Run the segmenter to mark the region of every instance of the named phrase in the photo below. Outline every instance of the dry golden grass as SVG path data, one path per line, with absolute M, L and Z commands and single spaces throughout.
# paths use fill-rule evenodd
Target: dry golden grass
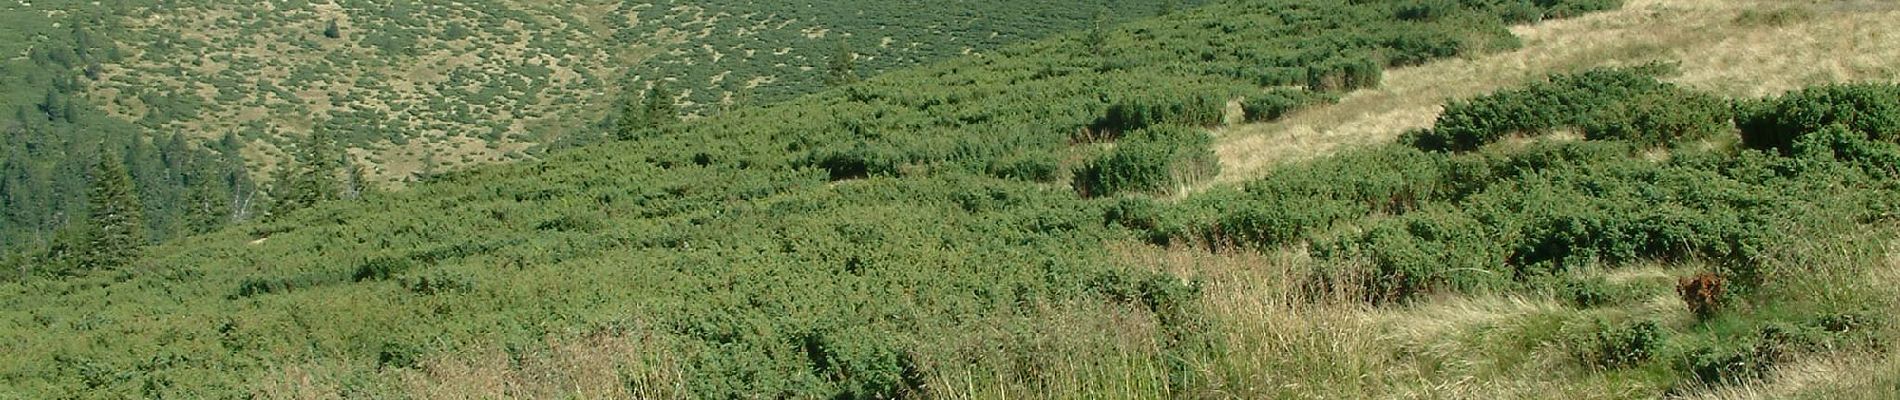
M 998 327 L 979 327 L 955 342 L 943 344 L 955 349 L 949 354 L 918 354 L 920 367 L 928 372 L 923 389 L 926 398 L 961 399 L 989 399 L 1012 398 L 1054 399 L 1151 398 L 1166 393 L 1168 381 L 1157 320 L 1153 314 L 1138 306 L 1071 304 L 1043 308 L 1030 317 L 1042 324 L 1040 329 L 1024 332 Z
M 1136 244 L 1112 244 L 1111 251 L 1130 264 L 1200 282 L 1205 290 L 1202 306 L 1212 322 L 1210 334 L 1226 354 L 1215 360 L 1197 360 L 1196 368 L 1207 373 L 1220 393 L 1236 398 L 1611 399 L 1647 396 L 1663 390 L 1642 380 L 1592 371 L 1578 363 L 1573 336 L 1587 332 L 1595 318 L 1650 318 L 1681 327 L 1694 320 L 1671 292 L 1628 307 L 1579 310 L 1545 297 L 1501 294 L 1439 297 L 1411 305 L 1373 307 L 1359 303 L 1351 292 L 1315 299 L 1299 285 L 1318 262 L 1299 249 L 1211 251 L 1189 247 L 1166 248 Z M 1900 355 L 1877 353 L 1857 353 L 1805 358 L 1779 368 L 1766 380 L 1685 393 L 1691 399 L 1770 399 L 1822 393 L 1819 398 L 1874 398 L 1900 376 Z M 1658 264 L 1605 272 L 1613 281 L 1664 280 L 1700 267 Z M 1900 277 L 1900 244 L 1892 245 L 1879 276 Z M 1017 392 L 977 391 L 978 397 L 1011 393 L 1013 397 L 1048 397 Z
M 314 364 L 304 366 L 294 365 L 285 366 L 257 380 L 258 386 L 255 391 L 255 398 L 274 400 L 326 400 L 343 398 L 336 384 L 338 378 L 322 372 L 322 366 Z
M 1204 360 L 1200 368 L 1209 373 L 1219 391 L 1237 398 L 1549 398 L 1612 398 L 1634 388 L 1617 388 L 1613 382 L 1581 376 L 1569 361 L 1570 350 L 1557 344 L 1542 347 L 1520 362 L 1537 368 L 1517 368 L 1490 364 L 1496 346 L 1485 339 L 1508 337 L 1529 328 L 1539 316 L 1576 313 L 1548 300 L 1503 296 L 1445 298 L 1410 306 L 1372 307 L 1360 302 L 1351 290 L 1315 297 L 1300 287 L 1317 261 L 1296 248 L 1263 253 L 1251 250 L 1212 252 L 1196 248 L 1164 248 L 1142 245 L 1115 245 L 1112 250 L 1127 262 L 1202 282 L 1204 291 L 1203 305 L 1215 331 L 1210 332 L 1226 354 L 1220 359 Z
M 1807 393 L 1829 393 L 1823 398 L 1836 399 L 1888 399 L 1897 394 L 1874 391 L 1870 386 L 1876 378 L 1875 369 L 1900 367 L 1893 359 L 1883 360 L 1874 355 L 1860 355 L 1841 357 L 1814 357 L 1776 368 L 1765 382 L 1748 382 L 1708 389 L 1682 398 L 1686 400 L 1761 400 L 1794 398 Z M 1889 369 L 1888 374 L 1900 371 Z
M 601 333 L 559 339 L 549 338 L 542 350 L 513 360 L 503 349 L 493 348 L 461 354 L 447 354 L 423 361 L 420 368 L 400 370 L 400 380 L 410 397 L 428 399 L 650 398 L 681 398 L 686 396 L 683 371 L 665 343 L 653 337 L 632 333 L 607 334 Z
M 1900 32 L 1889 27 L 1900 26 L 1900 3 L 1881 1 L 1667 0 L 1633 0 L 1620 10 L 1514 28 L 1525 47 L 1515 51 L 1388 70 L 1382 87 L 1350 93 L 1337 104 L 1304 110 L 1278 122 L 1232 126 L 1217 130 L 1216 152 L 1222 161 L 1222 175 L 1208 184 L 1234 183 L 1257 177 L 1274 165 L 1331 153 L 1341 147 L 1391 141 L 1406 130 L 1429 127 L 1447 100 L 1476 96 L 1554 73 L 1594 67 L 1672 60 L 1681 62 L 1682 74 L 1670 80 L 1690 86 L 1736 96 L 1763 96 L 1823 82 L 1900 80 L 1900 41 Z M 1792 8 L 1800 17 L 1778 24 L 1742 21 L 1744 13 L 1759 13 Z

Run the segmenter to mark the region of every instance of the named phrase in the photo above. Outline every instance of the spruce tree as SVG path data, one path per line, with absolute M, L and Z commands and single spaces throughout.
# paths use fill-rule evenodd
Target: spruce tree
M 623 102 L 623 108 L 616 122 L 616 135 L 622 140 L 629 140 L 645 136 L 656 130 L 671 126 L 679 121 L 679 108 L 674 102 L 675 94 L 664 87 L 662 83 L 655 82 L 637 102 L 630 98 Z
M 630 89 L 621 104 L 621 110 L 615 120 L 615 136 L 622 140 L 628 140 L 636 137 L 651 125 L 647 118 L 646 106 L 644 102 L 635 100 Z
M 141 205 L 135 194 L 132 180 L 119 157 L 110 153 L 100 156 L 91 174 L 91 184 L 88 196 L 90 207 L 89 227 L 80 266 L 91 269 L 120 267 L 127 264 L 136 258 L 144 241 Z
M 643 107 L 647 124 L 652 128 L 664 128 L 679 122 L 679 113 L 678 106 L 674 103 L 675 93 L 665 88 L 663 84 L 656 83 L 646 93 Z
M 853 84 L 859 80 L 856 64 L 856 55 L 847 41 L 840 39 L 836 50 L 830 58 L 827 69 L 826 84 L 832 86 L 841 86 Z
M 292 162 L 280 168 L 273 188 L 278 207 L 273 213 L 279 214 L 312 206 L 320 203 L 338 199 L 341 192 L 338 174 L 341 170 L 342 157 L 335 144 L 325 130 L 320 128 L 312 132 L 297 148 Z

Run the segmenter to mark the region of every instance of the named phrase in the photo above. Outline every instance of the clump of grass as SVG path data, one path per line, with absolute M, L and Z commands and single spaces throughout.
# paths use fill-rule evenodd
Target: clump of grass
M 1789 7 L 1769 10 L 1763 10 L 1751 9 L 1742 11 L 1732 22 L 1738 26 L 1751 27 L 1781 27 L 1811 20 L 1815 17 L 1813 10 L 1802 8 Z
M 1647 362 L 1660 352 L 1668 339 L 1668 333 L 1658 322 L 1645 320 L 1618 325 L 1613 325 L 1603 321 L 1598 321 L 1596 330 L 1589 336 L 1589 342 L 1582 357 L 1587 363 L 1600 368 L 1623 368 L 1635 366 Z

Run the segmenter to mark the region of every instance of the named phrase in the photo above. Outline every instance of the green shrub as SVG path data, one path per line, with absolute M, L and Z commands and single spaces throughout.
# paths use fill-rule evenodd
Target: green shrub
M 1251 122 L 1268 122 L 1277 120 L 1298 109 L 1314 104 L 1335 101 L 1333 97 L 1296 89 L 1276 89 L 1257 96 L 1250 97 L 1242 101 L 1242 107 L 1247 120 Z
M 1785 155 L 1792 154 L 1792 146 L 1802 136 L 1837 124 L 1872 141 L 1900 144 L 1900 84 L 1839 84 L 1810 88 L 1776 98 L 1747 103 L 1738 107 L 1737 124 L 1742 132 L 1743 143 L 1750 148 L 1765 150 L 1776 150 Z
M 1734 19 L 1735 24 L 1745 26 L 1760 26 L 1779 27 L 1810 20 L 1814 17 L 1814 11 L 1806 8 L 1791 7 L 1768 10 L 1751 9 L 1745 10 Z
M 874 332 L 859 332 L 845 334 L 806 334 L 798 341 L 813 371 L 838 388 L 834 399 L 888 399 L 905 398 L 923 393 L 926 375 L 910 352 L 900 350 L 880 341 Z
M 420 367 L 424 350 L 417 346 L 394 340 L 383 342 L 376 351 L 376 359 L 379 367 L 401 369 Z
M 809 165 L 826 171 L 832 181 L 867 178 L 873 176 L 895 176 L 902 161 L 902 156 L 887 148 L 860 141 L 852 146 L 844 148 L 829 148 L 813 152 L 808 159 Z
M 1401 20 L 1412 21 L 1431 21 L 1446 17 L 1463 11 L 1461 5 L 1452 0 L 1413 0 L 1397 5 L 1394 17 Z
M 1545 10 L 1537 5 L 1526 2 L 1511 2 L 1497 7 L 1496 14 L 1505 22 L 1511 24 L 1523 24 L 1539 22 L 1545 19 Z
M 1211 93 L 1183 93 L 1150 92 L 1130 94 L 1110 104 L 1103 116 L 1091 125 L 1091 129 L 1104 138 L 1117 138 L 1122 134 L 1152 127 L 1171 125 L 1209 127 L 1220 124 L 1224 116 L 1227 99 Z
M 988 168 L 988 173 L 996 177 L 1034 182 L 1052 182 L 1056 180 L 1062 169 L 1061 162 L 1054 154 L 1046 153 L 1029 153 L 1006 157 L 992 162 Z
M 353 281 L 387 280 L 397 276 L 413 267 L 414 262 L 406 258 L 390 257 L 376 257 L 365 261 L 359 265 L 352 276 Z
M 1776 365 L 1779 357 L 1770 348 L 1774 345 L 1764 345 L 1765 342 L 1758 338 L 1745 338 L 1741 343 L 1707 343 L 1696 346 L 1683 353 L 1679 368 L 1702 385 L 1717 385 L 1732 384 L 1760 378 Z
M 591 232 L 596 231 L 604 227 L 599 220 L 577 215 L 562 215 L 536 224 L 535 229 L 543 231 L 560 232 Z
M 1076 188 L 1086 196 L 1102 196 L 1125 192 L 1165 192 L 1174 185 L 1187 183 L 1217 173 L 1219 163 L 1212 154 L 1210 137 L 1200 129 L 1180 126 L 1164 126 L 1137 131 L 1120 141 L 1110 153 L 1094 160 L 1076 173 Z
M 1662 147 L 1686 140 L 1708 139 L 1731 129 L 1732 107 L 1724 100 L 1711 95 L 1685 90 L 1677 89 L 1646 93 L 1634 98 L 1615 103 L 1584 120 L 1581 127 L 1586 138 L 1590 140 L 1625 140 L 1646 147 Z
M 1669 66 L 1651 65 L 1634 68 L 1592 70 L 1572 75 L 1554 75 L 1544 82 L 1535 83 L 1521 89 L 1504 90 L 1469 100 L 1456 101 L 1447 105 L 1431 130 L 1409 134 L 1407 142 L 1422 149 L 1444 151 L 1470 151 L 1513 134 L 1539 134 L 1562 128 L 1577 127 L 1588 121 L 1595 111 L 1641 95 L 1669 90 L 1671 86 L 1655 78 L 1671 70 Z
M 1369 301 L 1376 303 L 1405 302 L 1427 294 L 1445 292 L 1469 293 L 1481 290 L 1504 288 L 1509 285 L 1508 275 L 1495 269 L 1505 262 L 1506 250 L 1493 239 L 1496 235 L 1482 223 L 1466 214 L 1443 210 L 1410 213 L 1366 228 L 1364 233 L 1333 243 L 1317 246 L 1317 255 L 1328 260 L 1359 260 L 1370 268 L 1361 285 Z
M 1309 233 L 1329 227 L 1339 220 L 1361 217 L 1373 213 L 1404 213 L 1452 194 L 1448 165 L 1444 156 L 1398 146 L 1384 146 L 1347 152 L 1310 163 L 1285 166 L 1248 185 L 1236 196 L 1203 196 L 1188 208 L 1218 210 L 1203 219 L 1213 222 L 1193 229 L 1212 245 L 1278 246 L 1302 239 Z
M 463 275 L 438 270 L 431 273 L 401 278 L 398 283 L 413 293 L 426 296 L 440 294 L 466 292 L 474 288 L 475 284 L 473 278 Z
M 1571 18 L 1593 12 L 1617 9 L 1623 5 L 1623 0 L 1540 0 L 1537 2 L 1546 6 L 1546 18 L 1557 19 Z
M 1423 64 L 1430 61 L 1454 57 L 1467 53 L 1472 47 L 1465 36 L 1453 32 L 1434 29 L 1422 29 L 1401 32 L 1383 40 L 1385 65 L 1394 66 L 1410 66 Z M 1377 77 L 1368 77 L 1376 82 Z M 1506 43 L 1515 43 L 1507 39 Z
M 1141 231 L 1151 231 L 1157 229 L 1161 224 L 1163 210 L 1161 205 L 1151 198 L 1136 196 L 1125 196 L 1118 199 L 1104 210 L 1104 220 L 1105 224 Z
M 1368 56 L 1361 55 L 1336 58 L 1308 67 L 1306 87 L 1311 92 L 1326 92 L 1349 91 L 1378 87 L 1383 77 L 1383 64 Z
M 1215 245 L 1232 245 L 1269 246 L 1292 243 L 1304 239 L 1308 233 L 1329 227 L 1338 221 L 1364 215 L 1366 211 L 1355 204 L 1323 198 L 1303 197 L 1249 199 L 1248 203 L 1231 205 L 1209 229 L 1207 239 Z
M 1599 320 L 1585 347 L 1584 359 L 1592 365 L 1601 368 L 1627 368 L 1648 362 L 1662 350 L 1669 334 L 1657 322 L 1648 320 L 1618 325 L 1612 325 L 1607 322 Z
M 1616 284 L 1601 276 L 1569 280 L 1559 289 L 1561 299 L 1578 308 L 1594 308 L 1622 303 L 1637 297 L 1640 293 L 1627 286 Z
M 1843 125 L 1834 124 L 1802 136 L 1793 145 L 1793 155 L 1804 158 L 1847 162 L 1861 167 L 1871 173 L 1900 176 L 1900 144 L 1873 141 Z
M 1865 314 L 1829 312 L 1819 316 L 1788 320 L 1769 317 L 1767 322 L 1753 322 L 1754 326 L 1744 330 L 1744 334 L 1723 343 L 1704 343 L 1693 346 L 1683 353 L 1678 367 L 1702 385 L 1730 384 L 1764 377 L 1780 365 L 1795 360 L 1798 356 L 1850 347 L 1878 347 L 1884 345 L 1872 325 L 1878 323 L 1866 318 Z

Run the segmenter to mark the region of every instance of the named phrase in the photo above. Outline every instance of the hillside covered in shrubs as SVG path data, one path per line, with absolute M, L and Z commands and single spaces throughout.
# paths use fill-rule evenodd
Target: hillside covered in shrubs
M 453 172 L 409 190 L 335 201 L 145 250 L 124 267 L 39 270 L 35 259 L 12 260 L 0 297 L 0 394 L 28 397 L 282 397 L 994 398 L 1639 397 L 1690 395 L 1774 379 L 1780 367 L 1827 357 L 1886 363 L 1896 334 L 1892 254 L 1900 203 L 1894 84 L 1830 84 L 1766 99 L 1729 99 L 1666 83 L 1669 65 L 1581 71 L 1447 105 L 1436 126 L 1387 143 L 1289 164 L 1244 185 L 1187 190 L 1219 171 L 1208 129 L 1233 121 L 1271 120 L 1380 83 L 1383 69 L 1515 47 L 1508 26 L 1618 6 L 1600 1 L 1389 1 L 1233 0 L 882 75 L 783 103 L 735 109 L 716 117 L 617 131 L 619 140 L 552 153 L 546 159 Z M 1900 383 L 1892 373 L 1874 373 L 1867 387 L 1820 388 L 1872 394 Z M 1508 311 L 1438 319 L 1439 309 L 1500 304 Z
M 113 155 L 132 172 L 148 241 L 155 243 L 295 209 L 277 206 L 297 196 L 278 175 L 326 173 L 354 181 L 326 195 L 352 198 L 359 189 L 389 188 L 470 166 L 531 159 L 546 151 L 610 139 L 621 105 L 643 102 L 650 86 L 673 108 L 670 117 L 716 114 L 733 107 L 782 101 L 826 89 L 830 75 L 867 76 L 962 56 L 980 56 L 1005 46 L 1191 7 L 1200 1 L 1071 1 L 1063 4 L 993 0 L 946 3 L 924 12 L 910 2 L 853 0 L 805 2 L 588 0 L 541 4 L 487 0 L 440 2 L 298 1 L 262 2 L 40 0 L 0 3 L 0 107 L 0 253 L 62 251 L 85 230 L 87 172 L 100 156 Z

